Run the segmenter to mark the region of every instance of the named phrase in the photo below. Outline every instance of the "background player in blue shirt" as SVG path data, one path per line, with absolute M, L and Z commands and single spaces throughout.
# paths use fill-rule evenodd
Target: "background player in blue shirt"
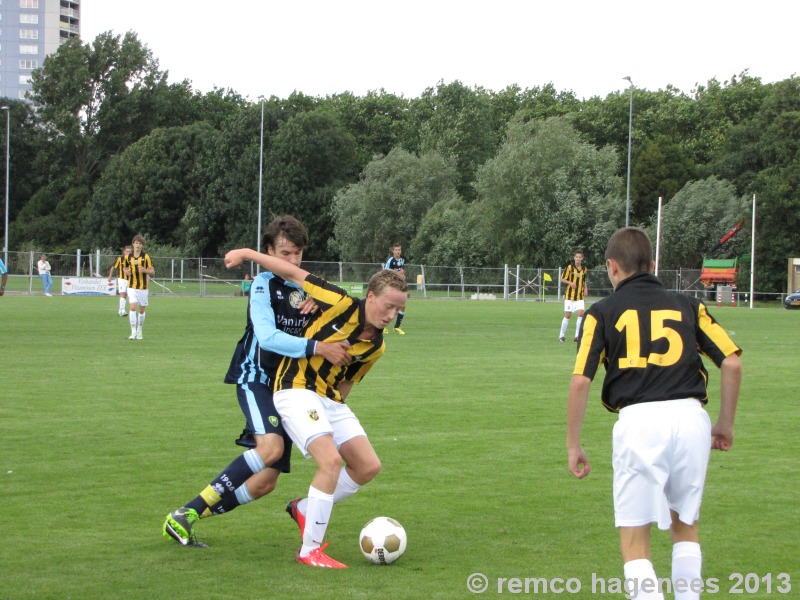
M 198 519 L 228 512 L 267 494 L 274 489 L 280 472 L 290 472 L 291 441 L 285 433 L 272 399 L 275 370 L 283 356 L 298 357 L 318 355 L 337 365 L 348 365 L 351 360 L 346 344 L 320 342 L 299 337 L 315 306 L 300 288 L 268 272 L 262 272 L 253 280 L 248 308 L 246 329 L 235 350 L 224 382 L 237 385 L 237 398 L 246 419 L 246 431 L 253 433 L 255 445 L 234 460 L 190 502 L 167 515 L 162 529 L 165 536 L 171 537 L 183 545 L 204 546 L 196 537 L 192 526 Z M 266 228 L 264 239 L 268 254 L 299 267 L 308 237 L 305 227 L 293 216 L 276 217 Z
M 0 259 L 0 296 L 4 295 L 5 289 L 7 282 L 7 270 L 5 265 L 2 259 Z
M 386 269 L 395 271 L 401 274 L 405 277 L 405 259 L 402 255 L 402 247 L 400 243 L 397 243 L 392 246 L 392 255 L 387 260 L 384 267 Z M 401 335 L 405 335 L 405 332 L 400 327 L 404 317 L 404 312 L 399 312 L 397 316 L 394 331 Z

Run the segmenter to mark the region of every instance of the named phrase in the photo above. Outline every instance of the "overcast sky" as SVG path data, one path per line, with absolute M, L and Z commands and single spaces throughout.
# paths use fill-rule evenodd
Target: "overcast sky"
M 723 82 L 746 69 L 766 83 L 786 79 L 800 70 L 797 28 L 800 21 L 800 1 L 682 0 L 659 2 L 648 0 L 353 0 L 81 0 L 81 29 L 84 42 L 93 42 L 98 33 L 136 31 L 174 83 L 188 78 L 196 91 L 207 92 L 216 87 L 232 89 L 253 101 L 260 95 L 286 97 L 296 90 L 315 97 L 350 91 L 359 96 L 380 89 L 412 99 L 442 80 L 498 91 L 513 83 L 525 88 L 553 83 L 558 91 L 572 90 L 581 99 L 627 89 L 623 76 L 630 75 L 635 86 L 657 91 L 670 84 L 687 93 L 714 77 Z

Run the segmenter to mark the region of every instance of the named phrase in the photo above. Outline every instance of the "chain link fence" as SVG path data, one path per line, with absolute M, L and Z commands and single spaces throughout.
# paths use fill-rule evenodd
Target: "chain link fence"
M 406 263 L 406 274 L 411 298 L 500 299 L 523 301 L 563 301 L 564 285 L 560 280 L 563 268 L 534 268 L 517 265 L 487 268 L 451 266 L 415 265 Z M 245 272 L 256 275 L 257 267 L 248 263 L 241 268 L 228 270 L 222 258 L 195 258 L 151 256 L 157 275 L 151 279 L 151 295 L 224 296 L 239 295 Z M 72 254 L 47 254 L 52 267 L 53 293 L 61 293 L 61 280 L 65 277 L 106 278 L 117 256 L 99 253 L 78 253 Z M 308 261 L 303 263 L 303 268 L 343 288 L 353 295 L 364 295 L 369 277 L 383 267 L 383 263 L 322 262 Z M 9 252 L 7 266 L 9 274 L 7 293 L 40 294 L 44 292 L 35 266 L 42 252 Z M 668 289 L 713 301 L 717 300 L 715 291 L 708 291 L 699 280 L 699 268 L 659 271 L 659 277 Z M 587 281 L 590 300 L 607 296 L 612 290 L 604 268 L 589 270 Z M 749 290 L 740 287 L 735 294 L 735 304 L 749 304 Z M 782 301 L 784 294 L 756 294 L 760 300 Z

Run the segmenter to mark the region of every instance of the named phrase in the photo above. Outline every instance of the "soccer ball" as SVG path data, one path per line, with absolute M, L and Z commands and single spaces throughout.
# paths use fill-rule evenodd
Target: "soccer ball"
M 407 535 L 405 530 L 399 522 L 389 517 L 381 516 L 373 519 L 366 524 L 361 531 L 359 538 L 361 551 L 370 562 L 381 565 L 387 565 L 397 560 L 404 553 L 407 543 Z

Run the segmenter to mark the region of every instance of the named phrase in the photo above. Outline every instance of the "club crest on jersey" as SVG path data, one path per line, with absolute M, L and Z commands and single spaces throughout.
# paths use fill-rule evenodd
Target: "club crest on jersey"
M 305 298 L 303 292 L 297 291 L 292 291 L 289 297 L 290 304 L 293 308 L 297 308 L 301 305 Z
M 269 416 L 269 421 L 273 427 L 278 427 L 279 423 L 279 421 L 278 417 L 274 416 Z
M 313 409 L 308 411 L 309 418 L 313 421 L 318 421 L 319 417 L 317 410 Z

